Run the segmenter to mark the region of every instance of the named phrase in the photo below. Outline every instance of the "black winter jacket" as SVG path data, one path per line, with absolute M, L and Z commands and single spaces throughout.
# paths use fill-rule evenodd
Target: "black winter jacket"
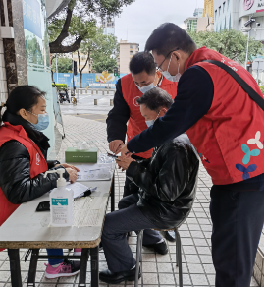
M 107 135 L 108 135 L 107 139 L 109 143 L 115 140 L 120 140 L 124 142 L 125 144 L 125 140 L 127 131 L 127 124 L 130 118 L 130 108 L 128 104 L 124 98 L 121 83 L 121 79 L 117 81 L 116 87 L 116 91 L 114 97 L 114 107 L 110 111 L 106 120 L 107 128 Z
M 135 189 L 135 184 L 139 189 L 139 200 L 137 205 L 143 214 L 159 229 L 168 229 L 180 225 L 186 218 L 190 210 L 195 197 L 197 181 L 197 177 L 199 166 L 199 159 L 196 152 L 185 133 L 177 138 L 159 147 L 154 149 L 152 157 L 141 162 L 132 162 L 127 171 L 127 176 L 134 184 L 129 185 L 131 189 Z
M 46 179 L 42 173 L 30 180 L 30 157 L 26 147 L 17 141 L 13 140 L 3 144 L 0 148 L 0 186 L 7 199 L 12 203 L 17 204 L 29 201 L 40 197 L 52 189 L 56 187 L 56 182 L 59 176 L 58 174 L 48 174 Z M 48 138 L 42 133 L 36 130 L 25 120 L 22 117 L 5 112 L 3 119 L 4 122 L 8 122 L 12 125 L 22 125 L 26 131 L 29 138 L 36 144 L 37 144 L 46 160 L 47 158 L 47 151 L 49 147 Z M 61 166 L 53 167 L 60 162 L 56 161 L 47 161 L 48 169 L 53 169 L 64 168 Z M 69 181 L 69 174 L 65 170 L 64 177 Z

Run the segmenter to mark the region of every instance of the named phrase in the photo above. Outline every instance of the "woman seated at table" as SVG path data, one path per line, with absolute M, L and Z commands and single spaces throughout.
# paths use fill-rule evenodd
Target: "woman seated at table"
M 77 173 L 78 169 L 72 165 L 66 164 L 61 164 L 55 160 L 51 161 L 47 159 L 47 151 L 50 146 L 48 142 L 49 140 L 41 131 L 45 130 L 49 124 L 49 116 L 46 111 L 45 92 L 41 91 L 36 87 L 32 86 L 18 86 L 11 92 L 5 106 L 6 110 L 1 121 L 0 117 L 0 125 L 3 124 L 0 128 L 0 226 L 4 223 L 13 212 L 18 208 L 21 203 L 33 200 L 40 197 L 54 188 L 56 188 L 56 182 L 59 176 L 57 173 L 48 174 L 46 179 L 44 176 L 45 171 L 65 167 L 64 178 L 74 183 L 77 179 Z M 80 272 L 80 262 L 60 259 L 49 259 L 46 269 L 45 276 L 48 278 L 54 278 L 74 275 Z M 63 256 L 63 250 L 61 249 L 46 249 L 49 256 Z M 79 255 L 82 249 L 75 249 L 75 255 Z M 1 115 L 2 106 L 0 110 Z

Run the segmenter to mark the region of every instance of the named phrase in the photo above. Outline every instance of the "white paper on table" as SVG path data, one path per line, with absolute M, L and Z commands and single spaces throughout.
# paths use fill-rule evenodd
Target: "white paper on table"
M 68 183 L 66 187 L 67 188 L 71 188 L 69 189 L 73 190 L 74 194 L 74 199 L 80 196 L 86 191 L 89 189 L 88 187 L 84 185 L 77 182 L 76 182 L 72 184 Z
M 80 169 L 80 172 L 78 172 L 78 177 L 77 181 L 83 181 L 102 180 L 110 180 L 112 175 L 113 163 L 98 163 L 94 164 L 89 164 L 76 165 L 76 167 Z

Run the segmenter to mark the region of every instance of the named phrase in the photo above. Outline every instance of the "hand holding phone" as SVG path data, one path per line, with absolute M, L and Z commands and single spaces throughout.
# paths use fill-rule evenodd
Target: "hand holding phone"
M 110 153 L 107 153 L 107 155 L 113 158 L 118 161 L 120 161 L 118 158 L 118 156 Z

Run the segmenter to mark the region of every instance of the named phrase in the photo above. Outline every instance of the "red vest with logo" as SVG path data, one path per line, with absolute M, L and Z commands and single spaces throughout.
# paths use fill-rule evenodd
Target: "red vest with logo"
M 13 126 L 6 122 L 0 129 L 0 146 L 9 141 L 14 140 L 18 141 L 26 147 L 30 157 L 30 178 L 33 178 L 39 174 L 44 172 L 48 170 L 47 163 L 43 155 L 38 146 L 31 141 L 28 137 L 26 132 L 22 126 Z M 0 227 L 4 223 L 13 212 L 18 208 L 20 204 L 14 204 L 8 201 L 1 188 L 0 189 Z M 0 249 L 1 252 L 4 249 Z
M 140 112 L 139 106 L 135 100 L 143 95 L 140 91 L 135 85 L 131 73 L 121 78 L 121 83 L 123 95 L 124 98 L 130 108 L 130 117 L 127 129 L 127 143 L 134 137 L 139 134 L 144 130 L 147 129 L 147 125 L 146 125 L 144 117 L 143 117 Z M 159 87 L 171 94 L 173 101 L 177 94 L 177 84 L 179 83 L 174 83 L 169 81 L 163 77 L 161 84 Z M 138 156 L 145 158 L 150 158 L 152 154 L 153 149 L 136 154 Z M 159 76 L 161 76 L 160 72 L 157 72 Z
M 186 132 L 191 142 L 196 148 L 201 158 L 203 164 L 215 185 L 225 185 L 239 182 L 259 175 L 264 173 L 264 113 L 261 109 L 228 73 L 213 64 L 200 61 L 207 60 L 214 60 L 222 62 L 230 67 L 250 86 L 263 98 L 263 95 L 255 80 L 246 70 L 237 63 L 213 50 L 203 47 L 193 52 L 187 61 L 185 70 L 194 65 L 202 67 L 210 76 L 212 80 L 214 88 L 214 93 L 212 105 L 207 113 Z

